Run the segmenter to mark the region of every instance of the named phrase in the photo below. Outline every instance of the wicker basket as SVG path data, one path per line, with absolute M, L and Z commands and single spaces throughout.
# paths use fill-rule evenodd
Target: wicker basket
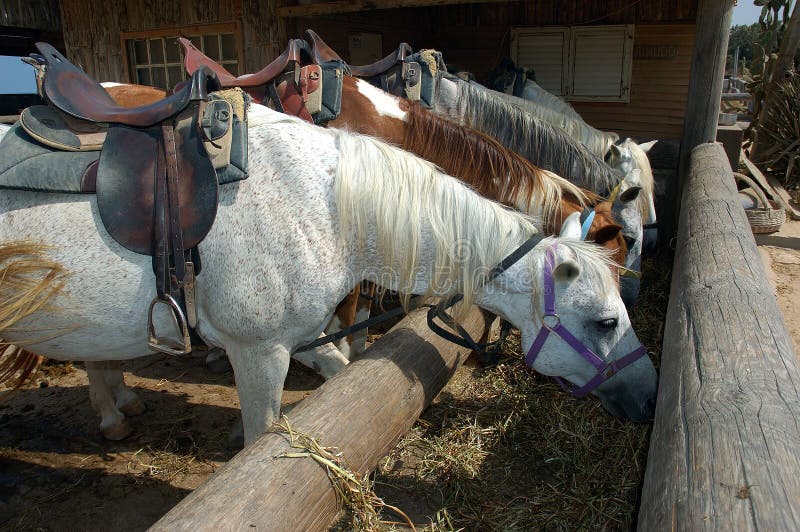
M 778 231 L 785 221 L 786 217 L 785 211 L 776 202 L 768 200 L 765 194 L 759 185 L 754 182 L 750 177 L 740 173 L 734 172 L 735 179 L 744 183 L 751 187 L 758 197 L 763 207 L 749 209 L 745 209 L 745 213 L 751 227 L 751 231 L 755 234 L 759 234 L 772 233 Z

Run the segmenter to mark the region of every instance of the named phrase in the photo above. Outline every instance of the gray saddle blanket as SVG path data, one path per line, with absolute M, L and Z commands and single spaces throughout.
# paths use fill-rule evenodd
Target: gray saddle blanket
M 45 192 L 72 193 L 94 193 L 94 179 L 92 172 L 96 170 L 101 151 L 67 151 L 49 146 L 36 140 L 23 129 L 22 125 L 18 122 L 0 139 L 0 188 Z M 247 125 L 246 118 L 241 119 L 238 112 L 233 112 L 232 137 L 230 148 L 230 161 L 226 166 L 216 169 L 219 185 L 246 179 L 248 166 Z

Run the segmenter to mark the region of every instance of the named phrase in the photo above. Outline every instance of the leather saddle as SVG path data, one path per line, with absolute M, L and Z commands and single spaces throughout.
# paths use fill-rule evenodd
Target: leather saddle
M 303 39 L 291 39 L 285 51 L 268 65 L 255 73 L 235 77 L 223 67 L 210 58 L 206 56 L 187 39 L 178 38 L 184 52 L 184 65 L 188 73 L 192 73 L 201 67 L 206 67 L 216 74 L 223 88 L 238 87 L 245 91 L 258 104 L 271 105 L 275 110 L 318 124 L 324 124 L 339 115 L 341 104 L 341 85 L 346 66 L 338 57 L 330 61 L 315 62 L 308 44 Z
M 362 66 L 348 65 L 352 75 L 364 79 L 373 85 L 385 91 L 400 97 L 419 102 L 428 108 L 432 107 L 433 97 L 438 87 L 439 77 L 445 70 L 440 53 L 432 51 L 414 53 L 410 45 L 403 41 L 395 51 L 374 63 Z M 341 58 L 312 30 L 308 29 L 306 32 L 312 44 L 312 54 L 317 62 Z M 426 53 L 430 56 L 425 58 Z
M 213 225 L 217 208 L 218 184 L 214 166 L 203 144 L 205 133 L 201 121 L 209 91 L 218 89 L 220 84 L 215 73 L 204 66 L 195 71 L 190 82 L 170 96 L 155 103 L 136 108 L 118 106 L 104 89 L 49 44 L 36 43 L 46 63 L 42 92 L 49 105 L 62 113 L 86 123 L 108 126 L 96 172 L 96 194 L 100 217 L 109 234 L 120 244 L 131 251 L 152 256 L 158 296 L 150 303 L 148 334 L 150 348 L 170 354 L 184 354 L 192 350 L 189 329 L 196 324 L 194 289 L 194 276 L 199 266 L 196 248 Z M 159 303 L 169 306 L 179 326 L 181 338 L 179 342 L 157 336 L 152 319 L 154 307 Z

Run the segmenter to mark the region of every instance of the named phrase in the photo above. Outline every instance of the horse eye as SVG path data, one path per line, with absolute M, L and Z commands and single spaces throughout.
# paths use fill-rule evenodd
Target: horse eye
M 596 323 L 602 328 L 607 329 L 612 329 L 616 328 L 618 324 L 618 320 L 615 318 L 608 318 L 610 319 L 601 320 Z
M 628 249 L 632 249 L 636 242 L 636 239 L 632 237 L 623 235 L 623 237 L 626 243 L 626 245 Z

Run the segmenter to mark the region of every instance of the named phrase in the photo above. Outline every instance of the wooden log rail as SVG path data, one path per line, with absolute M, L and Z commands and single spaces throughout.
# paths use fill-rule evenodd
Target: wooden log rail
M 692 151 L 689 173 L 684 190 L 662 356 L 659 394 L 638 520 L 638 530 L 800 530 L 800 373 L 797 359 L 739 200 L 731 170 L 721 145 L 703 143 Z
M 469 350 L 447 342 L 428 329 L 424 308 L 411 313 L 366 351 L 365 355 L 323 385 L 292 410 L 288 416 L 292 428 L 316 438 L 321 445 L 338 447 L 349 465 L 360 475 L 373 469 L 379 460 L 391 450 L 448 381 L 457 367 L 469 354 Z M 338 510 L 336 496 L 327 474 L 317 462 L 310 458 L 279 458 L 290 449 L 286 434 L 268 432 L 240 453 L 151 527 L 150 531 L 247 530 L 304 531 L 327 530 Z M 487 326 L 480 311 L 474 307 L 462 325 L 473 337 L 480 337 Z

